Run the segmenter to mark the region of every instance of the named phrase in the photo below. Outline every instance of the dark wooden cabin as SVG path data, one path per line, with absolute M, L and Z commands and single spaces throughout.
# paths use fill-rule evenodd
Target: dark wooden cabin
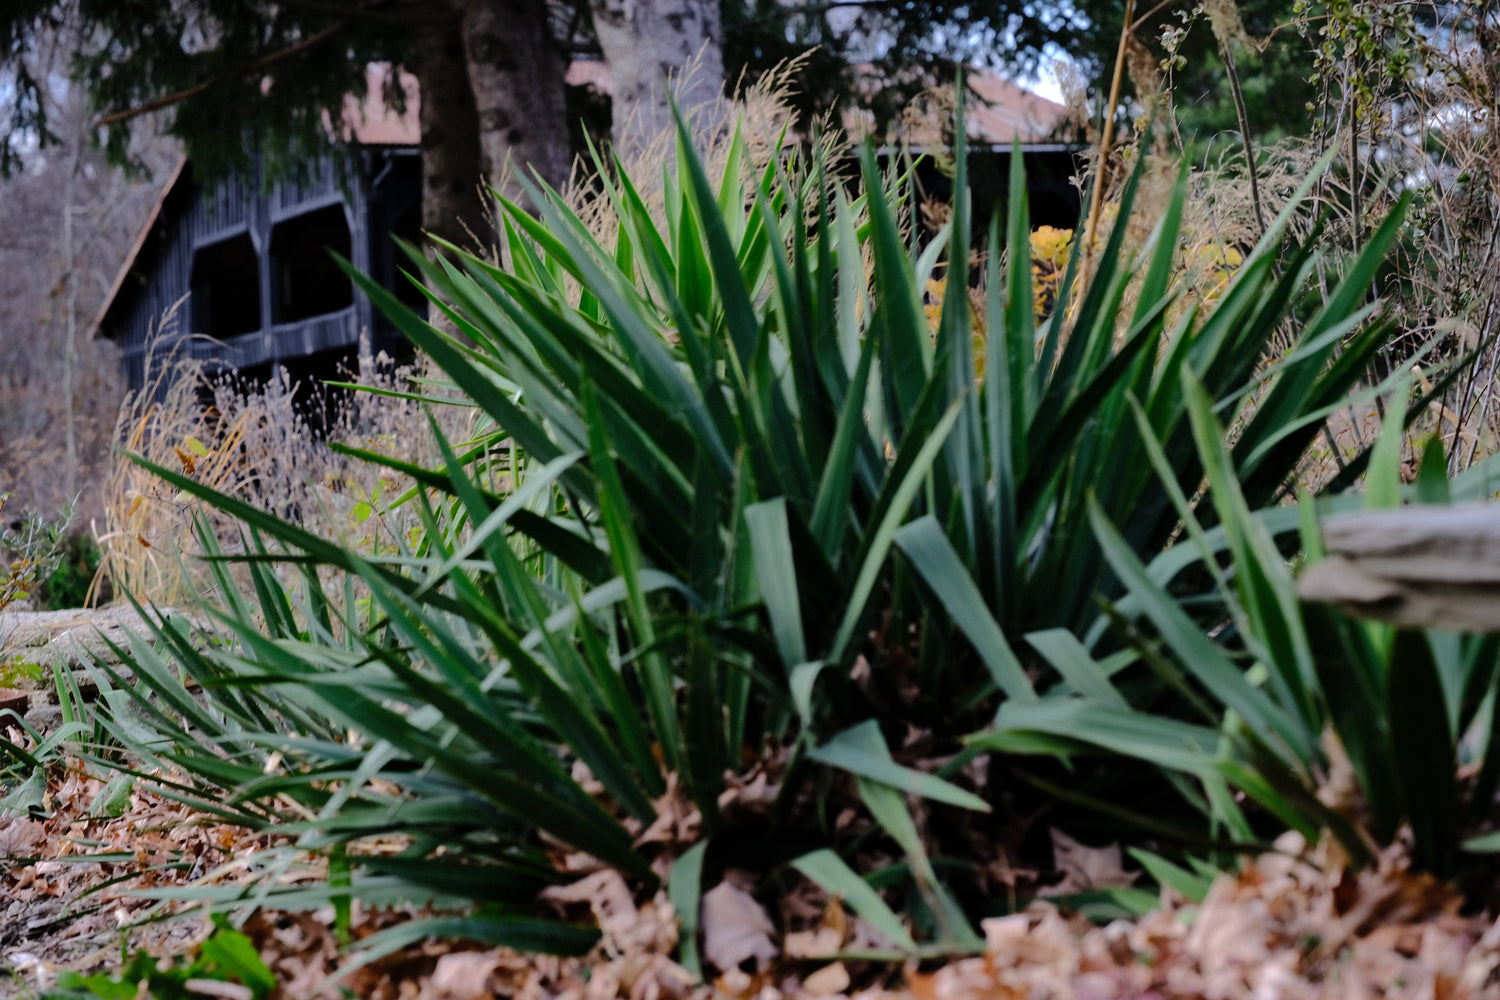
M 170 179 L 118 278 L 97 323 L 98 334 L 118 343 L 131 390 L 145 388 L 149 354 L 161 358 L 173 353 L 205 362 L 209 370 L 234 370 L 248 379 L 264 379 L 283 366 L 294 379 L 338 377 L 341 371 L 356 371 L 362 342 L 371 353 L 403 354 L 401 339 L 332 260 L 331 249 L 403 296 L 421 297 L 399 274 L 399 252 L 391 236 L 414 240 L 420 236 L 421 170 L 414 145 L 365 146 L 342 171 L 331 160 L 313 163 L 303 178 L 266 185 L 253 158 L 254 171 L 209 185 L 199 184 L 185 162 Z
M 353 144 L 340 160 L 312 160 L 293 177 L 268 183 L 259 157 L 252 154 L 248 171 L 210 184 L 195 178 L 190 162 L 179 162 L 134 243 L 95 322 L 94 333 L 119 344 L 129 388 L 137 393 L 156 387 L 161 366 L 174 356 L 203 362 L 208 375 L 234 373 L 248 382 L 264 382 L 283 368 L 295 384 L 342 378 L 358 371 L 361 351 L 399 361 L 411 356 L 405 341 L 354 286 L 328 253 L 333 250 L 414 306 L 425 300 L 399 272 L 406 262 L 391 237 L 419 240 L 422 192 L 416 80 L 404 73 L 398 81 L 408 95 L 404 114 L 388 109 L 378 97 L 348 104 Z M 370 66 L 369 92 L 378 96 L 387 85 L 388 66 Z

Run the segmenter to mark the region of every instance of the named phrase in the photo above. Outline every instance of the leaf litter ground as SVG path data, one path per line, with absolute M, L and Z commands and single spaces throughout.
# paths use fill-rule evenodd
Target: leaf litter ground
M 985 952 L 923 966 L 841 961 L 839 955 L 880 944 L 879 935 L 841 906 L 804 883 L 775 905 L 781 928 L 734 871 L 705 893 L 700 921 L 712 982 L 700 985 L 675 959 L 679 924 L 665 893 L 644 894 L 584 856 L 559 849 L 555 860 L 577 879 L 547 892 L 540 905 L 599 925 L 603 936 L 593 953 L 579 960 L 537 956 L 461 942 L 427 940 L 331 979 L 357 960 L 361 939 L 422 914 L 415 909 L 351 907 L 347 946 L 341 946 L 334 912 L 250 909 L 235 916 L 276 978 L 275 1000 L 348 996 L 386 1000 L 466 1000 L 493 996 L 579 1000 L 845 996 L 937 1000 L 977 997 L 1018 998 L 1433 998 L 1500 998 L 1500 923 L 1460 913 L 1462 899 L 1451 887 L 1409 870 L 1403 850 L 1390 848 L 1371 871 L 1347 871 L 1333 852 L 1305 846 L 1291 834 L 1272 852 L 1246 862 L 1237 876 L 1220 876 L 1200 905 L 1163 891 L 1160 909 L 1137 920 L 1097 925 L 1042 900 L 1013 916 L 984 920 Z M 210 884 L 247 886 L 259 876 L 254 861 L 279 842 L 215 820 L 137 786 L 113 817 L 92 814 L 106 784 L 77 762 L 53 772 L 45 818 L 0 818 L 0 921 L 1 997 L 40 996 L 64 969 L 119 969 L 125 952 L 143 948 L 165 959 L 195 955 L 214 930 L 205 913 L 137 894 L 142 890 Z M 1054 842 L 1061 891 L 1125 883 L 1117 847 L 1090 848 L 1056 832 Z M 681 843 L 695 834 L 697 821 L 673 789 L 660 805 L 664 820 L 640 832 L 642 844 Z M 325 874 L 316 857 L 281 874 L 283 882 L 315 882 Z M 202 995 L 251 999 L 239 984 L 194 981 Z M 758 777 L 734 790 L 752 803 L 766 794 Z

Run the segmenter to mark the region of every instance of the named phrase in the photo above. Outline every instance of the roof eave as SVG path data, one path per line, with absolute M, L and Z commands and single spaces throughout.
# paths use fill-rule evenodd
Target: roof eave
M 168 180 L 163 186 L 144 223 L 141 227 L 96 316 L 89 327 L 89 339 L 96 339 L 100 337 L 114 304 L 125 284 L 163 211 L 165 204 L 184 176 L 187 161 L 185 155 L 179 157 Z M 115 339 L 106 335 L 106 339 Z

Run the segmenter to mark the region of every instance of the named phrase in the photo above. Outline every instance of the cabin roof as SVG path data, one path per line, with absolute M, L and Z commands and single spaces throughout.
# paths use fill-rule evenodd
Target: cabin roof
M 1066 126 L 1070 115 L 1067 107 L 1027 90 L 1012 81 L 982 70 L 973 70 L 964 78 L 972 95 L 966 94 L 964 108 L 967 139 L 970 147 L 1007 148 L 1019 140 L 1028 151 L 1038 151 Z M 947 144 L 952 109 L 937 102 L 928 102 L 914 107 L 876 139 L 887 144 L 900 141 L 917 148 L 940 148 Z M 867 110 L 847 107 L 842 113 L 843 126 L 853 135 L 864 136 L 874 133 L 874 118 Z M 866 74 L 861 88 L 868 93 L 875 93 L 881 85 L 871 66 L 863 66 Z

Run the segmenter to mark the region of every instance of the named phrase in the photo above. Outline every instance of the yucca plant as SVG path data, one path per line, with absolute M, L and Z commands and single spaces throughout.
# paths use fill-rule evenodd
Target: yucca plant
M 511 273 L 460 254 L 434 264 L 414 257 L 446 314 L 473 346 L 446 340 L 368 281 L 365 288 L 534 461 L 577 450 L 591 455 L 566 484 L 598 510 L 598 482 L 614 467 L 647 564 L 686 584 L 703 607 L 724 610 L 763 600 L 785 672 L 807 664 L 847 664 L 877 612 L 899 625 L 917 623 L 925 609 L 910 578 L 890 577 L 886 556 L 895 527 L 922 514 L 936 522 L 903 536 L 927 587 L 973 586 L 963 597 L 989 608 L 1003 631 L 1048 624 L 1084 632 L 1099 622 L 1094 590 L 1118 591 L 1087 526 L 1087 494 L 1122 522 L 1131 549 L 1149 557 L 1162 549 L 1180 524 L 1167 490 L 1151 470 L 1125 402 L 1138 397 L 1183 489 L 1193 489 L 1202 471 L 1191 442 L 1181 378 L 1190 370 L 1222 410 L 1256 398 L 1255 410 L 1236 431 L 1235 465 L 1252 508 L 1279 497 L 1321 421 L 1359 382 L 1389 331 L 1366 302 L 1370 279 L 1400 226 L 1400 211 L 1384 222 L 1323 304 L 1304 316 L 1297 305 L 1319 260 L 1315 240 L 1284 248 L 1290 206 L 1205 316 L 1193 309 L 1167 328 L 1186 179 L 1180 180 L 1140 269 L 1120 257 L 1136 184 L 1127 185 L 1111 240 L 1086 261 L 1078 240 L 1047 324 L 1034 327 L 1023 174 L 1013 175 L 1006 245 L 1019 248 L 1002 270 L 998 249 L 987 256 L 987 375 L 977 378 L 967 294 L 970 229 L 965 199 L 959 198 L 951 224 L 926 246 L 909 246 L 870 154 L 863 159 L 865 197 L 850 203 L 820 168 L 770 163 L 748 188 L 733 154 L 716 190 L 684 142 L 676 177 L 666 177 L 666 224 L 654 221 L 631 178 L 618 171 L 602 182 L 619 224 L 613 248 L 601 244 L 552 192 L 535 191 L 542 220 L 506 205 Z M 1029 688 L 1013 666 L 982 655 L 987 671 L 966 671 L 941 628 L 922 628 L 922 692 L 943 718 L 989 684 L 1014 697 Z M 919 291 L 945 253 L 952 262 L 938 332 L 931 335 Z M 924 570 L 954 561 L 966 570 L 967 585 Z M 1278 333 L 1290 336 L 1291 350 L 1268 364 L 1264 355 Z M 1136 307 L 1126 320 L 1120 308 L 1132 281 L 1139 281 Z M 964 157 L 957 157 L 957 191 L 966 190 Z
M 792 747 L 770 823 L 790 831 L 765 867 L 788 863 L 842 899 L 904 949 L 917 947 L 911 931 L 849 864 L 849 844 L 804 806 L 837 779 L 901 862 L 879 880 L 904 891 L 909 916 L 937 949 L 979 944 L 902 795 L 983 813 L 987 799 L 895 757 L 886 738 L 909 725 L 938 731 L 940 752 L 1005 704 L 1035 702 L 1037 682 L 1004 638 L 1020 623 L 1084 629 L 1097 618 L 1092 595 L 1108 583 L 1102 549 L 1082 530 L 1090 488 L 1111 516 L 1128 517 L 1127 548 L 1154 557 L 1179 526 L 1171 491 L 1195 489 L 1203 468 L 1190 442 L 1183 385 L 1198 378 L 1224 407 L 1255 395 L 1258 408 L 1240 429 L 1234 465 L 1258 502 L 1277 496 L 1324 413 L 1357 381 L 1385 334 L 1362 299 L 1395 222 L 1385 224 L 1324 305 L 1304 319 L 1293 304 L 1315 262 L 1311 245 L 1281 255 L 1282 219 L 1204 317 L 1192 312 L 1166 328 L 1184 184 L 1179 184 L 1141 270 L 1119 256 L 1136 184 L 1127 187 L 1114 237 L 1085 265 L 1078 250 L 1058 285 L 1053 319 L 1035 328 L 1022 174 L 1013 174 L 1007 235 L 1016 252 L 1002 269 L 998 223 L 989 232 L 985 378 L 977 379 L 968 308 L 970 229 L 963 196 L 947 229 L 923 246 L 899 226 L 900 185 L 884 182 L 868 149 L 862 156 L 863 195 L 851 199 L 821 164 L 774 159 L 750 179 L 738 137 L 715 186 L 683 131 L 658 222 L 633 178 L 600 162 L 602 191 L 619 225 L 608 246 L 553 191 L 532 189 L 541 219 L 503 204 L 509 269 L 461 254 L 411 260 L 457 338 L 441 333 L 368 279 L 355 278 L 486 418 L 493 431 L 460 446 L 438 437 L 445 463 L 428 470 L 345 449 L 413 477 L 426 534 L 408 553 L 364 557 L 157 465 L 144 468 L 239 519 L 267 542 L 249 557 L 255 601 L 232 598 L 221 616 L 236 644 L 204 650 L 167 628 L 157 651 L 137 646 L 137 681 L 115 678 L 116 731 L 193 777 L 176 792 L 249 822 L 288 824 L 322 844 L 399 831 L 414 837 L 406 855 L 361 864 L 416 891 L 468 893 L 500 921 L 474 934 L 523 946 L 581 947 L 582 931 L 536 921 L 525 906 L 537 886 L 558 877 L 545 861 L 549 841 L 587 852 L 647 885 L 658 875 L 633 845 L 632 824 L 650 824 L 673 775 L 717 837 L 725 776 L 773 743 Z M 670 882 L 690 930 L 706 857 L 701 843 L 678 856 Z M 952 262 L 938 331 L 930 332 L 919 292 L 946 251 Z M 1166 483 L 1149 475 L 1148 453 L 1127 414 L 1131 397 L 1170 458 Z M 1293 352 L 1264 368 L 1271 334 L 1291 331 Z M 326 593 L 317 568 L 341 570 L 349 589 Z M 198 681 L 210 706 L 182 692 L 177 669 Z M 1122 323 L 1126 287 L 1139 280 L 1138 305 Z M 281 581 L 274 564 L 301 567 L 300 578 Z
M 1187 531 L 1183 544 L 1210 569 L 1225 603 L 1212 639 L 1143 564 L 1098 504 L 1089 513 L 1108 560 L 1128 590 L 1129 607 L 1116 609 L 1117 622 L 1158 682 L 1155 703 L 1130 703 L 1100 664 L 1077 649 L 1049 648 L 1071 688 L 1035 703 L 1002 705 L 993 730 L 974 737 L 975 746 L 1020 747 L 1044 737 L 1053 752 L 1069 756 L 1081 747 L 1134 757 L 1196 780 L 1178 787 L 1203 809 L 1226 839 L 1251 842 L 1259 831 L 1231 793 L 1242 793 L 1278 822 L 1316 843 L 1324 831 L 1335 836 L 1355 865 L 1364 864 L 1408 827 L 1416 865 L 1441 876 L 1454 874 L 1463 836 L 1491 823 L 1500 744 L 1495 738 L 1494 705 L 1500 686 L 1500 638 L 1363 623 L 1335 607 L 1299 601 L 1293 566 L 1273 541 L 1265 516 L 1252 511 L 1235 474 L 1221 425 L 1202 386 L 1189 377 L 1186 388 L 1197 445 L 1207 468 L 1208 496 L 1199 509 L 1212 509 L 1223 525 L 1222 540 L 1211 540 L 1186 496 L 1174 497 Z M 1403 497 L 1400 473 L 1404 393 L 1396 394 L 1360 495 L 1345 498 L 1343 505 L 1395 506 Z M 1493 471 L 1486 462 L 1450 484 L 1441 443 L 1433 438 L 1420 459 L 1421 472 L 1407 497 L 1432 504 L 1485 498 Z M 1300 509 L 1303 564 L 1323 559 L 1314 502 L 1305 496 Z M 1336 789 L 1330 773 L 1345 759 L 1355 778 L 1356 792 Z M 1158 475 L 1171 474 L 1160 446 L 1146 437 Z M 1460 766 L 1472 768 L 1472 781 L 1459 781 Z M 1133 407 L 1145 435 L 1144 414 Z

